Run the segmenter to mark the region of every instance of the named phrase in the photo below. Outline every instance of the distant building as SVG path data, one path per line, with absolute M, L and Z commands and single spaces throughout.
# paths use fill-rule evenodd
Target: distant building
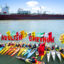
M 10 7 L 6 6 L 2 8 L 1 13 L 4 14 L 9 14 L 9 8 Z
M 32 12 L 24 10 L 19 8 L 18 10 L 18 14 L 30 14 Z

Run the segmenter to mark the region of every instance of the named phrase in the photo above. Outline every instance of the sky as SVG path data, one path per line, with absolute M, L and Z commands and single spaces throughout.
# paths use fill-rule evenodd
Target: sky
M 10 13 L 17 13 L 18 9 L 20 8 L 26 10 L 30 10 L 32 12 L 39 12 L 37 11 L 42 12 L 46 11 L 48 13 L 59 13 L 64 14 L 64 0 L 0 0 L 0 10 L 1 8 L 1 7 L 5 7 L 7 4 L 9 7 Z

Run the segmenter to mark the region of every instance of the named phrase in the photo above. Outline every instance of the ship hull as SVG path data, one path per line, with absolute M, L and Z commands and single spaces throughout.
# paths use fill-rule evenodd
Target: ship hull
M 27 15 L 15 14 L 12 14 L 8 15 L 0 15 L 0 20 L 53 20 L 60 19 L 64 19 L 64 15 L 50 15 L 46 14 L 40 15 L 42 14 L 38 15 Z

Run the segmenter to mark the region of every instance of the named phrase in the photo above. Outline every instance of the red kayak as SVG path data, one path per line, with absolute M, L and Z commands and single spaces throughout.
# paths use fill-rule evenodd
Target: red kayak
M 12 46 L 5 54 L 5 55 L 9 53 L 13 48 Z
M 20 49 L 21 48 L 17 48 L 16 51 L 10 56 L 14 56 Z
M 16 47 L 14 48 L 7 54 L 10 55 L 14 52 L 16 52 L 14 51 L 18 48 Z

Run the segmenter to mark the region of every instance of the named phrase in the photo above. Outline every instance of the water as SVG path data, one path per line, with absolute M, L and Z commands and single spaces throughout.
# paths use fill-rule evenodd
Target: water
M 64 44 L 63 46 L 59 40 L 60 34 L 64 33 L 64 20 L 8 20 L 2 21 L 4 20 L 1 21 L 0 19 L 0 33 L 5 34 L 6 34 L 6 33 L 8 30 L 12 32 L 12 31 L 19 32 L 23 30 L 29 33 L 30 32 L 31 32 L 35 31 L 36 33 L 43 32 L 48 32 L 46 33 L 51 32 L 53 33 L 53 37 L 55 37 L 55 42 L 56 44 L 62 46 L 60 47 L 64 47 Z M 0 39 L 0 42 L 9 42 L 7 41 L 1 41 Z M 30 42 L 29 41 L 25 39 L 26 42 Z
M 60 47 L 64 47 L 64 44 L 60 44 L 62 43 L 59 41 L 60 34 L 64 33 L 64 20 L 8 20 L 2 21 L 4 20 L 1 21 L 0 19 L 0 33 L 5 34 L 6 34 L 6 33 L 8 30 L 12 32 L 12 31 L 19 32 L 23 30 L 29 33 L 30 32 L 31 32 L 35 31 L 36 33 L 41 32 L 48 32 L 46 33 L 51 32 L 53 33 L 53 37 L 55 37 L 55 44 L 59 45 Z M 12 58 L 9 56 L 1 56 L 0 54 L 0 64 L 11 64 L 9 63 L 15 64 L 19 64 L 17 63 L 22 64 L 20 63 L 22 62 L 18 60 L 14 57 Z M 24 39 L 23 41 L 30 42 L 28 40 Z M 9 42 L 7 41 L 1 41 L 0 39 L 0 42 Z M 55 61 L 55 62 L 52 63 L 52 64 L 57 63 L 57 64 L 59 63 Z M 62 63 L 59 64 L 63 64 L 63 60 Z M 51 64 L 51 63 L 52 62 L 48 63 L 49 64 Z M 3 61 L 4 58 L 4 63 Z M 23 64 L 24 64 L 24 62 L 22 63 Z M 9 58 L 9 62 L 8 60 Z M 50 43 L 50 45 L 51 45 L 51 44 Z M 6 58 L 7 58 L 7 59 L 6 60 Z M 58 59 L 57 60 L 58 62 Z M 45 61 L 46 63 L 46 60 Z M 8 61 L 8 62 L 7 63 L 7 61 Z

